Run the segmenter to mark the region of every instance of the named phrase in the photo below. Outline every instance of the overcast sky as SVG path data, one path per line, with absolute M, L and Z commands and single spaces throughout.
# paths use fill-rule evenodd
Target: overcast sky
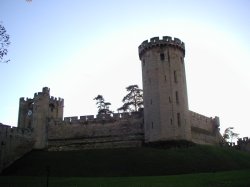
M 168 36 L 177 37 L 186 43 L 186 55 L 185 59 L 189 104 L 191 110 L 210 117 L 219 116 L 221 123 L 221 131 L 230 126 L 235 127 L 235 131 L 239 133 L 241 137 L 250 135 L 249 109 L 250 103 L 250 1 L 246 0 L 147 0 L 128 0 L 124 1 L 112 0 L 34 0 L 30 2 L 23 0 L 0 0 L 0 20 L 10 36 L 11 42 L 7 58 L 11 60 L 8 64 L 0 63 L 0 79 L 1 83 L 0 102 L 0 123 L 17 126 L 19 97 L 29 97 L 33 98 L 33 94 L 42 90 L 45 86 L 49 87 L 53 96 L 65 98 L 64 116 L 75 116 L 97 114 L 97 109 L 93 98 L 99 94 L 103 95 L 107 102 L 111 102 L 111 108 L 114 112 L 122 104 L 121 100 L 126 93 L 125 87 L 132 84 L 137 84 L 142 88 L 141 68 L 138 53 L 138 46 L 145 40 L 157 36 Z

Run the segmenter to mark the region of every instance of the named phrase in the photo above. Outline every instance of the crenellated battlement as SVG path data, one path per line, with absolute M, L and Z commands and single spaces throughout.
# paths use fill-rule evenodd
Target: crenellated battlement
M 21 104 L 22 103 L 33 101 L 33 99 L 26 97 L 27 98 L 21 97 L 20 100 Z
M 213 117 L 215 118 L 205 116 L 195 112 L 191 111 L 189 111 L 189 115 L 190 119 L 191 127 L 196 128 L 198 128 L 206 130 L 212 132 L 217 129 L 218 129 L 220 125 L 219 118 L 220 117 Z
M 2 142 L 3 140 L 8 138 L 11 137 L 20 136 L 27 137 L 31 137 L 32 133 L 31 129 L 27 128 L 22 128 L 14 127 L 6 125 L 0 123 L 0 132 Z
M 59 97 L 59 98 L 52 96 L 50 97 L 50 101 L 58 101 L 59 102 L 64 101 L 64 99 Z
M 250 138 L 246 137 L 242 137 L 244 138 L 239 138 L 237 142 L 238 142 L 238 146 L 239 144 L 250 143 Z
M 192 111 L 188 111 L 190 112 L 190 118 L 191 116 L 192 120 L 195 120 L 207 122 L 210 122 L 214 119 L 212 117 L 208 117 L 198 113 Z
M 213 121 L 215 123 L 219 126 L 219 117 L 215 116 L 214 118 L 205 116 L 201 114 L 191 111 L 188 112 L 190 112 L 190 116 L 193 118 L 191 119 L 205 121 L 205 122 L 209 122 Z
M 153 47 L 170 46 L 176 47 L 183 51 L 184 55 L 185 53 L 185 44 L 180 39 L 176 38 L 172 39 L 172 37 L 168 36 L 163 36 L 163 38 L 161 39 L 158 37 L 154 37 L 149 40 L 150 41 L 146 40 L 138 47 L 139 53 L 140 60 L 142 55 L 146 50 L 153 48 Z
M 248 137 L 242 137 L 244 138 L 239 138 L 237 142 L 237 148 L 241 150 L 250 152 L 250 138 Z
M 107 121 L 113 121 L 124 120 L 134 118 L 139 118 L 143 116 L 143 113 L 141 112 L 133 112 L 129 113 L 114 113 L 110 115 L 109 114 L 97 115 L 88 115 L 77 117 L 79 116 L 65 117 L 64 118 L 63 122 L 67 124 L 68 123 L 76 123 L 91 122 L 96 123 L 94 122 Z
M 33 102 L 35 98 L 36 99 L 37 99 L 44 96 L 45 94 L 49 94 L 49 88 L 45 87 L 42 92 L 38 92 L 34 93 L 34 97 L 33 99 L 26 97 L 28 98 L 22 97 L 20 97 L 20 103 Z M 59 105 L 63 105 L 64 101 L 64 99 L 59 97 L 58 98 L 53 96 L 50 96 L 50 103 L 58 103 Z
M 42 97 L 47 93 L 41 92 L 37 92 L 35 93 L 34 94 L 34 99 L 37 98 Z
M 38 92 L 34 93 L 34 99 L 37 98 L 44 96 L 47 96 L 45 95 L 49 96 L 50 94 L 50 89 L 47 87 L 43 87 L 42 90 L 42 92 Z
M 51 96 L 50 99 L 50 104 L 53 104 L 57 106 L 63 107 L 64 105 L 64 99 L 59 97 L 59 98 Z

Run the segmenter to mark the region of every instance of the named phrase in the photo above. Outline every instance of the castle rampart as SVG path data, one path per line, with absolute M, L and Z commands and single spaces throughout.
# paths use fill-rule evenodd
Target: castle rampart
M 48 127 L 48 146 L 49 150 L 70 150 L 83 149 L 104 148 L 127 147 L 136 147 L 141 146 L 144 140 L 143 125 L 143 117 L 141 113 L 134 113 L 130 114 L 128 113 L 118 118 L 116 117 L 122 114 L 115 113 L 113 116 L 107 115 L 103 115 L 107 117 L 104 119 L 102 115 L 97 115 L 95 119 L 93 115 L 89 121 L 88 116 L 81 116 L 80 119 L 76 116 L 72 117 L 68 117 L 64 118 L 64 121 L 54 123 L 56 122 L 51 121 Z
M 5 125 L 4 125 L 0 123 L 0 174 L 3 169 L 7 167 L 16 160 L 23 156 L 26 153 L 32 150 L 34 142 L 33 139 L 31 130 L 27 128 L 18 128 Z
M 194 143 L 203 144 L 218 144 L 220 141 L 221 143 L 222 138 L 219 132 L 219 118 L 217 117 L 214 118 L 210 117 L 210 118 L 192 111 L 189 111 L 190 118 L 189 116 L 191 127 L 192 140 Z
M 26 98 L 20 98 L 20 108 L 19 115 L 23 116 L 23 120 L 22 123 L 27 124 L 22 127 L 31 127 L 30 129 L 35 128 L 34 124 L 29 126 L 29 123 L 36 121 L 37 116 L 44 117 L 43 122 L 39 120 L 40 126 L 46 131 L 37 131 L 38 134 L 43 137 L 49 150 L 69 150 L 101 148 L 130 147 L 134 147 L 141 146 L 145 140 L 144 129 L 145 127 L 143 113 L 141 112 L 106 114 L 78 116 L 65 117 L 62 120 L 64 101 L 62 98 L 57 98 L 49 95 L 49 90 L 46 86 L 43 92 L 34 93 L 34 99 Z M 216 118 L 210 118 L 191 111 L 189 111 L 187 119 L 190 119 L 192 137 L 191 141 L 201 144 L 214 144 L 218 143 L 218 132 L 219 120 Z M 169 42 L 174 42 L 179 45 L 182 45 L 182 42 L 176 39 L 175 40 L 165 39 Z M 158 42 L 158 38 L 153 38 L 150 42 Z M 31 115 L 26 113 L 30 110 L 32 111 Z M 42 110 L 38 109 L 42 106 Z
M 237 142 L 237 145 L 240 150 L 246 151 L 250 152 L 250 138 L 246 137 L 242 137 L 244 138 L 239 138 Z
M 208 117 L 197 113 L 192 111 L 188 111 L 190 112 L 190 116 L 191 126 L 194 127 L 200 128 L 205 130 L 211 132 L 214 130 L 214 119 L 212 117 Z
M 176 38 L 172 39 L 172 37 L 168 36 L 163 36 L 162 40 L 161 38 L 160 40 L 159 37 L 154 37 L 149 40 L 151 41 L 146 40 L 138 47 L 140 60 L 142 55 L 145 51 L 154 47 L 165 46 L 171 46 L 179 48 L 185 55 L 185 44 L 180 39 Z

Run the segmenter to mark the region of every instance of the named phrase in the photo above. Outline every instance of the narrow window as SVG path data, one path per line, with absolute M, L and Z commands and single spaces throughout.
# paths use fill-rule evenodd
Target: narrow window
M 152 106 L 152 100 L 151 98 L 150 103 Z
M 166 83 L 167 79 L 166 74 L 164 77 Z
M 31 128 L 31 121 L 29 120 L 28 124 L 28 128 Z
M 181 118 L 180 113 L 177 113 L 177 119 L 178 127 L 182 126 L 181 125 Z
M 152 121 L 151 123 L 151 129 L 152 127 L 152 130 L 154 125 Z
M 169 103 L 173 102 L 171 101 L 171 97 L 169 95 Z
M 175 93 L 176 97 L 176 103 L 179 104 L 179 98 L 177 90 Z
M 177 77 L 177 73 L 178 72 L 174 71 L 174 80 L 176 84 L 178 81 Z
M 173 120 L 172 122 L 172 118 L 170 120 L 172 126 Z
M 55 107 L 55 105 L 53 104 L 49 104 L 49 106 L 52 113 Z
M 183 57 L 180 57 L 181 62 L 183 63 Z
M 143 59 L 143 66 L 145 66 L 145 59 Z
M 160 57 L 161 61 L 164 61 L 165 60 L 165 56 L 164 53 L 160 53 Z

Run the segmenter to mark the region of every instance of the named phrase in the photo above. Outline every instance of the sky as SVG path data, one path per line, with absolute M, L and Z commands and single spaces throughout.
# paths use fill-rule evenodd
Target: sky
M 137 84 L 142 88 L 141 64 L 138 55 L 138 46 L 145 40 L 157 36 L 170 36 L 179 38 L 185 43 L 186 51 L 185 62 L 189 104 L 189 109 L 196 112 L 210 117 L 219 116 L 221 125 L 221 134 L 228 127 L 234 127 L 234 131 L 240 134 L 240 137 L 250 136 L 249 110 L 250 104 L 250 11 L 250 1 L 246 0 L 143 0 L 128 0 L 124 1 L 112 0 L 33 0 L 28 2 L 24 0 L 0 0 L 0 22 L 6 29 L 10 37 L 11 42 L 6 59 L 10 59 L 10 63 L 0 63 L 0 80 L 1 84 L 0 101 L 0 123 L 16 126 L 18 117 L 19 97 L 26 97 L 33 98 L 33 93 L 41 91 L 43 87 L 49 87 L 52 96 L 64 98 L 64 117 L 70 116 L 93 115 L 97 113 L 97 108 L 93 98 L 99 94 L 103 95 L 106 101 L 111 103 L 111 110 L 116 111 L 122 104 L 122 99 L 126 94 L 126 87 L 133 84 Z

